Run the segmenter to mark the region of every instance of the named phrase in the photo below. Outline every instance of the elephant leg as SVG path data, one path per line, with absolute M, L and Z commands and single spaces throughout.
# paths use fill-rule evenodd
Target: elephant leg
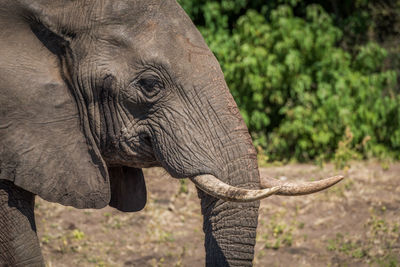
M 45 266 L 41 252 L 36 231 L 36 227 L 34 217 L 34 204 L 35 196 L 31 193 L 24 190 L 16 186 L 11 182 L 4 180 L 0 180 L 0 266 Z

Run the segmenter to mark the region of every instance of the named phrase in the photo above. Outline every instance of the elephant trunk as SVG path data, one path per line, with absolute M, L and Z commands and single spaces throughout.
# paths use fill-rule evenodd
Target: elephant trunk
M 258 220 L 259 201 L 238 203 L 215 198 L 199 189 L 198 194 L 201 200 L 202 212 L 204 217 L 203 226 L 203 230 L 205 234 L 206 266 L 252 266 L 252 262 L 254 255 L 254 248 L 256 241 L 256 231 Z M 245 138 L 246 142 L 233 138 L 236 141 L 227 142 L 221 149 L 224 155 L 222 155 L 224 165 L 218 176 L 221 180 L 231 185 L 239 188 L 256 189 L 260 188 L 259 174 L 255 151 L 251 141 Z

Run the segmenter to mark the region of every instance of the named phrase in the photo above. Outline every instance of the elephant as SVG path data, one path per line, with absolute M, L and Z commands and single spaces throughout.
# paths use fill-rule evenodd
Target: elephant
M 108 205 L 124 212 L 139 212 L 146 204 L 146 186 L 142 169 L 157 166 L 164 168 L 172 177 L 178 179 L 188 178 L 197 186 L 204 222 L 206 266 L 252 266 L 260 199 L 273 195 L 302 195 L 322 190 L 340 181 L 344 177 L 338 176 L 307 183 L 286 183 L 273 179 L 260 178 L 257 162 L 257 155 L 247 128 L 225 81 L 219 63 L 188 16 L 175 0 L 0 0 L 0 256 L 0 264 L 12 266 L 44 266 L 44 260 L 39 247 L 34 216 L 34 203 L 36 194 L 45 200 L 77 208 L 102 208 Z

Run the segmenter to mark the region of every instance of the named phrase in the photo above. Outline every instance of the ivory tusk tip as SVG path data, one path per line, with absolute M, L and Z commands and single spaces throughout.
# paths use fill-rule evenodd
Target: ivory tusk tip
M 271 188 L 275 186 L 282 186 L 280 190 L 275 194 L 280 195 L 293 196 L 311 194 L 328 188 L 334 185 L 344 179 L 344 175 L 339 175 L 316 181 L 308 182 L 300 182 L 296 183 L 290 182 L 283 182 L 279 180 L 275 179 L 270 179 L 272 178 L 266 179 L 264 178 L 261 182 L 263 188 Z
M 342 175 L 336 175 L 338 176 L 333 176 L 322 180 L 320 181 L 326 180 L 328 183 L 328 181 L 332 184 L 329 186 L 331 186 L 339 182 L 344 179 L 344 176 Z

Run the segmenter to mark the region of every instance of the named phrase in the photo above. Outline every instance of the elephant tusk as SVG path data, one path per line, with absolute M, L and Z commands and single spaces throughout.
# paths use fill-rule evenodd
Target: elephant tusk
M 198 187 L 198 188 L 212 196 L 221 199 L 228 201 L 237 202 L 250 202 L 264 198 L 274 194 L 280 190 L 282 186 L 275 186 L 270 188 L 262 189 L 245 189 L 231 186 L 221 181 L 213 175 L 199 175 L 189 179 Z
M 274 188 L 280 185 L 280 188 L 276 194 L 279 195 L 291 196 L 311 194 L 325 189 L 341 181 L 345 177 L 340 175 L 338 176 L 330 177 L 322 180 L 310 182 L 292 183 L 288 182 L 284 182 L 276 179 L 270 178 L 261 178 L 261 188 Z

